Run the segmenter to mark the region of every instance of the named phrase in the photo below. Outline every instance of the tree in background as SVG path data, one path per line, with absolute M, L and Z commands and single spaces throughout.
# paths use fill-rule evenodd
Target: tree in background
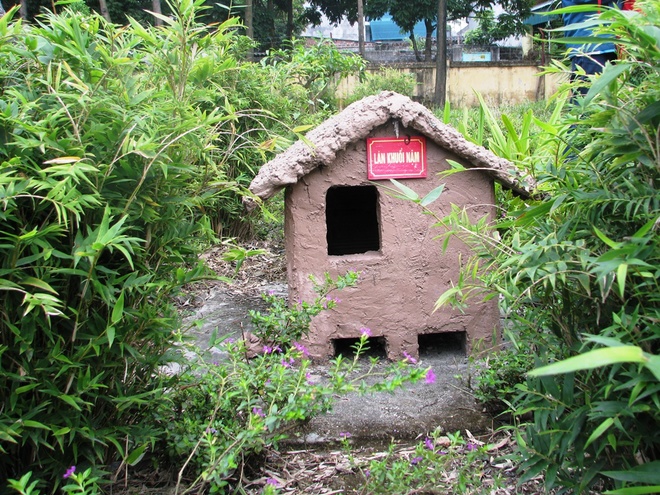
M 478 27 L 470 31 L 465 35 L 464 42 L 469 45 L 490 45 L 497 41 L 507 38 L 511 35 L 511 30 L 508 23 L 500 23 L 492 10 L 486 10 L 477 14 L 476 18 L 479 24 Z
M 424 0 L 413 2 L 402 0 L 367 0 L 365 7 L 365 14 L 376 20 L 389 12 L 395 22 L 402 30 L 410 35 L 417 58 L 421 62 L 421 57 L 418 52 L 413 32 L 414 26 L 419 22 L 423 22 L 426 29 L 426 35 L 424 53 L 424 60 L 429 62 L 432 58 L 432 45 L 433 33 L 437 25 L 438 4 L 437 0 Z M 527 17 L 530 11 L 530 0 L 506 0 L 498 3 L 505 9 L 505 13 L 498 16 L 497 21 L 506 37 L 525 32 L 525 27 L 522 23 L 523 19 Z M 486 11 L 492 7 L 495 2 L 488 0 L 472 0 L 468 1 L 451 0 L 447 1 L 447 22 L 465 18 L 474 13 Z

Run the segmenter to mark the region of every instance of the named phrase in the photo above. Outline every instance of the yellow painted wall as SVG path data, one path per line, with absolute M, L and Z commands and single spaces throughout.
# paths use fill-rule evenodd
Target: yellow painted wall
M 556 92 L 562 81 L 561 76 L 551 75 L 539 77 L 540 69 L 535 65 L 483 63 L 460 63 L 452 62 L 448 70 L 447 83 L 447 98 L 451 105 L 459 108 L 477 106 L 478 102 L 475 92 L 479 92 L 487 102 L 494 105 L 515 104 L 546 99 Z M 391 67 L 406 73 L 416 74 L 417 84 L 413 98 L 423 102 L 432 102 L 435 85 L 435 64 L 399 64 Z M 342 80 L 337 87 L 337 95 L 340 100 L 351 94 L 357 83 L 357 78 L 351 76 Z M 374 72 L 380 69 L 376 66 L 370 66 L 366 72 Z

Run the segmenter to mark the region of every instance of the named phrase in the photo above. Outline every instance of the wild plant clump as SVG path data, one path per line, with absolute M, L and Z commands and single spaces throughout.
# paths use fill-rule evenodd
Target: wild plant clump
M 537 135 L 537 147 L 530 153 L 527 127 L 519 134 L 510 128 L 491 133 L 490 148 L 536 176 L 543 198 L 534 200 L 512 199 L 497 226 L 501 239 L 479 226 L 469 225 L 461 211 L 455 211 L 440 224 L 472 244 L 480 258 L 469 264 L 459 284 L 441 297 L 441 301 L 461 303 L 466 296 L 481 294 L 500 297 L 513 328 L 509 333 L 519 348 L 534 353 L 536 366 L 559 360 L 554 366 L 530 373 L 524 382 L 517 385 L 518 395 L 511 405 L 520 418 L 531 416 L 533 421 L 522 425 L 518 439 L 522 461 L 523 481 L 544 472 L 546 487 L 583 493 L 598 480 L 616 489 L 608 493 L 657 493 L 660 489 L 658 473 L 660 445 L 660 359 L 660 196 L 657 189 L 660 178 L 660 7 L 657 2 L 636 2 L 639 11 L 604 10 L 600 17 L 603 31 L 618 40 L 622 59 L 594 79 L 587 94 L 558 109 L 549 122 L 534 121 L 544 132 Z M 487 112 L 486 123 L 494 130 L 498 125 Z
M 0 308 L 0 480 L 17 479 L 30 469 L 52 490 L 74 464 L 82 474 L 87 466 L 108 466 L 112 460 L 132 462 L 161 435 L 149 412 L 172 380 L 158 374 L 179 331 L 178 314 L 170 301 L 180 286 L 208 273 L 198 262 L 199 250 L 214 237 L 203 207 L 235 188 L 217 165 L 232 148 L 220 147 L 238 115 L 211 87 L 221 74 L 237 63 L 229 51 L 235 20 L 211 29 L 196 22 L 193 2 L 183 2 L 166 30 L 149 29 L 134 22 L 123 28 L 106 23 L 100 16 L 70 12 L 42 17 L 38 25 L 26 26 L 8 14 L 0 22 Z

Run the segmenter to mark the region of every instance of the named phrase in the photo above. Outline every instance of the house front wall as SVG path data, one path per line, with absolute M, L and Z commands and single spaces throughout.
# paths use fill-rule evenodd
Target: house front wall
M 458 239 L 452 239 L 446 251 L 442 251 L 442 241 L 434 238 L 443 232 L 431 226 L 436 220 L 431 215 L 424 215 L 418 205 L 388 195 L 382 187 L 377 187 L 377 216 L 379 227 L 380 248 L 357 254 L 329 255 L 326 222 L 326 201 L 328 190 L 334 186 L 367 186 L 375 184 L 367 179 L 367 158 L 366 141 L 358 141 L 340 153 L 333 165 L 314 170 L 286 190 L 285 237 L 290 301 L 312 300 L 315 296 L 309 275 L 321 279 L 326 272 L 334 277 L 352 270 L 360 273 L 358 285 L 335 295 L 341 300 L 334 309 L 323 312 L 313 319 L 307 342 L 312 358 L 325 359 L 334 354 L 333 340 L 360 337 L 362 327 L 369 328 L 374 336 L 384 338 L 389 359 L 400 359 L 404 351 L 413 356 L 418 356 L 418 335 L 465 331 L 468 352 L 479 342 L 490 348 L 493 332 L 498 327 L 499 317 L 496 301 L 473 303 L 463 312 L 446 307 L 433 311 L 437 298 L 458 279 L 460 262 L 466 263 L 470 251 Z M 495 215 L 493 181 L 481 171 L 466 171 L 441 180 L 436 174 L 449 168 L 447 160 L 461 161 L 457 156 L 427 140 L 428 176 L 424 179 L 408 179 L 399 181 L 423 196 L 444 181 L 445 185 L 443 195 L 429 207 L 439 218 L 449 213 L 453 204 L 465 207 L 472 219 Z M 390 123 L 373 131 L 370 137 L 395 136 L 394 124 Z M 380 181 L 381 186 L 392 186 L 388 181 Z M 405 134 L 407 129 L 400 127 L 400 133 Z

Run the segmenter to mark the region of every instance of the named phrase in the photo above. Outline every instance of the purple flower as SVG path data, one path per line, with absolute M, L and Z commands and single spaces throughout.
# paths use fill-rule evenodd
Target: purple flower
M 478 449 L 478 447 L 475 443 L 471 442 L 468 442 L 466 446 L 466 450 L 469 451 L 473 451 Z
M 252 410 L 252 413 L 263 418 L 265 415 L 262 409 L 262 408 L 254 406 Z
M 293 364 L 295 363 L 295 359 L 293 357 L 289 357 L 287 361 L 287 359 L 282 359 L 281 362 L 282 366 L 286 368 L 288 368 Z
M 306 372 L 305 377 L 308 384 L 312 384 L 312 377 L 310 373 L 311 372 Z
M 404 351 L 403 354 L 407 361 L 411 363 L 412 364 L 416 364 L 417 362 L 417 360 L 408 353 Z
M 267 478 L 266 480 L 266 484 L 269 485 L 275 486 L 275 487 L 279 486 L 279 482 L 276 479 L 272 478 Z
M 271 289 L 267 291 L 267 293 L 269 296 L 273 296 L 275 293 L 276 292 L 272 289 Z
M 434 444 L 432 440 L 430 438 L 426 437 L 425 442 L 425 447 L 430 450 L 433 451 L 434 449 Z
M 306 357 L 309 356 L 309 353 L 305 346 L 297 342 L 293 342 L 293 346 L 304 356 Z
M 353 435 L 349 432 L 340 432 L 339 435 L 342 438 L 346 439 L 351 437 Z
M 410 462 L 412 466 L 413 465 L 416 465 L 424 458 L 420 456 L 415 456 L 417 457 L 413 457 Z
M 370 470 L 365 468 L 364 473 L 365 478 L 369 478 L 370 476 Z
M 433 370 L 431 369 L 430 369 L 426 372 L 425 379 L 425 383 L 427 384 L 431 384 L 435 383 L 436 379 L 436 376 Z
M 271 346 L 265 345 L 264 344 L 263 349 L 264 354 L 271 354 L 273 352 L 273 348 Z
M 207 427 L 205 431 L 207 432 L 205 433 L 216 434 L 217 432 L 217 430 L 215 428 L 211 427 Z
M 63 475 L 63 478 L 66 479 L 73 475 L 74 474 L 76 470 L 76 466 L 74 465 L 73 465 L 69 467 Z
M 372 332 L 369 328 L 365 327 L 361 327 L 360 331 L 363 336 L 370 337 L 372 336 Z

